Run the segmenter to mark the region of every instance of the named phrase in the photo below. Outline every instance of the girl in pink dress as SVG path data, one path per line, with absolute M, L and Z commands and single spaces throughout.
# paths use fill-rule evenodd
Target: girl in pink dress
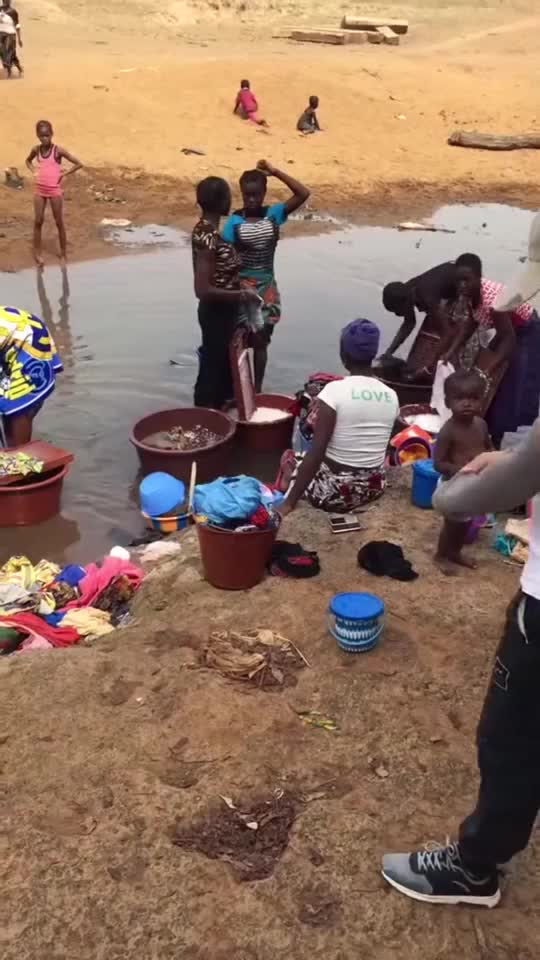
M 243 79 L 240 83 L 240 88 L 236 97 L 233 113 L 239 115 L 241 119 L 248 120 L 259 126 L 268 127 L 267 121 L 258 117 L 258 103 L 255 95 L 251 90 L 249 80 Z
M 61 260 L 65 263 L 67 241 L 63 215 L 63 195 L 62 182 L 64 177 L 74 173 L 81 169 L 82 163 L 65 149 L 53 143 L 53 129 L 50 121 L 39 121 L 36 126 L 36 133 L 40 142 L 38 146 L 33 147 L 26 161 L 26 166 L 35 176 L 36 189 L 34 199 L 34 207 L 35 215 L 33 237 L 34 256 L 38 266 L 43 267 L 43 260 L 41 252 L 42 233 L 46 204 L 50 204 L 58 231 Z M 72 164 L 71 168 L 63 172 L 60 165 L 64 159 Z M 33 166 L 37 159 L 37 169 Z

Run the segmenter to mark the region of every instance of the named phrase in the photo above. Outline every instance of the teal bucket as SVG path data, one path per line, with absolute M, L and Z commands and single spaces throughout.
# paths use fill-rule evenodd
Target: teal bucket
M 368 593 L 351 592 L 336 594 L 330 602 L 328 610 L 329 630 L 341 649 L 349 653 L 359 653 L 371 651 L 377 644 L 383 629 L 384 603 L 378 596 Z

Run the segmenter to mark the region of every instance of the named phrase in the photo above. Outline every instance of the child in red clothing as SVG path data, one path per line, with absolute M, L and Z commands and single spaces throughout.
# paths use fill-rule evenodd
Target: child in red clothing
M 43 266 L 41 251 L 41 236 L 46 205 L 49 201 L 54 217 L 59 235 L 61 261 L 65 263 L 67 241 L 63 215 L 63 196 L 62 181 L 64 177 L 80 170 L 82 166 L 80 161 L 63 148 L 53 144 L 53 129 L 50 121 L 39 121 L 36 126 L 36 133 L 40 143 L 32 149 L 26 160 L 26 166 L 35 175 L 36 187 L 34 199 L 34 209 L 35 215 L 33 241 L 34 257 L 39 267 Z M 73 166 L 64 173 L 60 166 L 65 158 Z M 37 169 L 32 165 L 37 160 Z
M 257 115 L 258 107 L 258 102 L 252 90 L 251 92 L 249 79 L 241 79 L 240 89 L 236 97 L 233 113 L 238 115 L 245 120 L 249 120 L 257 125 L 266 127 L 268 125 L 264 119 L 260 119 Z

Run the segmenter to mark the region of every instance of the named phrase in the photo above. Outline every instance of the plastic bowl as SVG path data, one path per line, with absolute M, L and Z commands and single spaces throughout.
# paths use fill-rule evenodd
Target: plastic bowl
M 135 423 L 130 438 L 131 443 L 135 446 L 144 475 L 154 472 L 165 472 L 189 484 L 192 462 L 197 461 L 197 482 L 207 482 L 227 473 L 228 461 L 237 424 L 225 414 L 214 410 L 190 407 L 164 410 L 145 416 Z M 146 438 L 158 432 L 169 430 L 177 426 L 188 429 L 198 425 L 206 427 L 221 438 L 213 444 L 191 451 L 165 450 L 146 444 Z

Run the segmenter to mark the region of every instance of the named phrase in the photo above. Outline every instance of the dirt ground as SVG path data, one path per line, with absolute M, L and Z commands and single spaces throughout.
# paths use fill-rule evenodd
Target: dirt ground
M 24 160 L 35 140 L 34 123 L 43 116 L 53 121 L 58 141 L 82 159 L 88 168 L 67 186 L 67 216 L 72 258 L 97 256 L 107 249 L 99 236 L 98 224 L 103 217 L 125 217 L 140 222 L 171 223 L 194 211 L 193 183 L 212 172 L 234 181 L 263 155 L 310 185 L 314 207 L 345 212 L 353 219 L 390 219 L 397 208 L 416 218 L 429 214 L 440 201 L 502 200 L 533 207 L 540 201 L 540 153 L 531 151 L 496 154 L 448 147 L 447 138 L 457 127 L 495 133 L 518 133 L 537 130 L 540 116 L 537 76 L 537 34 L 540 18 L 527 1 L 439 4 L 386 5 L 410 19 L 410 31 L 398 48 L 365 45 L 342 47 L 299 44 L 279 38 L 290 24 L 337 25 L 346 6 L 334 2 L 258 4 L 258 0 L 216 0 L 201 2 L 125 0 L 122 4 L 27 0 L 21 4 L 25 79 L 0 80 L 7 107 L 6 131 L 0 152 L 1 165 L 24 169 Z M 30 262 L 29 244 L 32 216 L 32 183 L 27 179 L 23 190 L 0 189 L 0 269 L 12 270 Z M 241 77 L 248 75 L 271 126 L 267 135 L 231 116 L 232 104 Z M 309 95 L 318 93 L 323 135 L 302 139 L 294 125 Z M 46 232 L 47 261 L 56 257 L 56 239 L 51 225 Z M 182 147 L 200 148 L 205 156 L 182 155 Z M 115 196 L 121 203 L 109 202 L 95 195 Z
M 378 875 L 381 854 L 450 835 L 474 802 L 476 786 L 474 731 L 505 606 L 517 586 L 518 572 L 485 546 L 475 547 L 482 569 L 450 581 L 434 570 L 430 559 L 439 521 L 409 506 L 405 474 L 366 517 L 366 532 L 332 538 L 325 518 L 303 507 L 289 519 L 285 535 L 319 551 L 323 573 L 314 581 L 267 580 L 248 594 L 216 592 L 203 581 L 193 534 L 185 535 L 181 559 L 155 569 L 136 600 L 136 623 L 89 647 L 2 659 L 0 741 L 2 808 L 2 960 L 272 960 L 279 955 L 296 960 L 456 960 L 536 960 L 540 935 L 538 851 L 534 845 L 518 860 L 501 908 L 487 913 L 421 906 L 390 891 Z M 441 200 L 506 200 L 534 207 L 540 198 L 539 153 L 488 154 L 448 148 L 445 139 L 457 127 L 504 134 L 538 128 L 537 31 L 540 21 L 527 2 L 399 7 L 411 21 L 411 33 L 399 48 L 298 46 L 271 36 L 289 23 L 308 21 L 307 5 L 214 0 L 210 9 L 196 2 L 94 3 L 23 0 L 25 80 L 0 81 L 6 104 L 0 162 L 22 170 L 38 117 L 52 119 L 58 140 L 88 165 L 67 190 L 67 217 L 73 258 L 101 255 L 106 249 L 97 230 L 102 216 L 172 224 L 193 213 L 193 183 L 212 172 L 233 180 L 263 154 L 310 184 L 315 208 L 346 211 L 353 219 L 428 215 Z M 294 641 L 310 663 L 283 692 L 231 682 L 199 663 L 212 629 L 245 631 L 255 627 L 272 629 Z M 326 631 L 326 607 L 333 593 L 351 588 L 379 592 L 388 607 L 384 637 L 377 651 L 357 658 L 340 653 Z M 29 262 L 31 184 L 20 191 L 0 189 L 0 270 L 17 269 Z M 413 584 L 374 580 L 357 569 L 356 552 L 364 540 L 385 537 L 401 544 L 421 575 Z M 231 117 L 234 93 L 243 75 L 249 75 L 272 129 L 267 136 Z M 222 836 L 235 817 L 221 797 L 228 797 L 245 816 L 276 817 L 259 841 Z M 293 127 L 310 93 L 320 95 L 323 135 L 302 140 Z M 315 1 L 309 22 L 336 24 L 343 13 L 341 5 Z M 305 726 L 298 715 L 313 710 L 335 721 L 337 730 Z M 262 880 L 246 864 L 267 838 Z M 183 146 L 203 149 L 205 157 L 181 155 Z M 56 245 L 49 227 L 46 252 L 51 263 Z
M 333 538 L 325 517 L 304 506 L 289 518 L 286 536 L 320 551 L 322 571 L 317 580 L 291 581 L 269 578 L 249 593 L 218 592 L 202 581 L 194 534 L 184 535 L 182 557 L 154 569 L 137 597 L 135 623 L 86 648 L 5 658 L 0 664 L 3 699 L 0 732 L 4 858 L 2 960 L 272 960 L 279 955 L 301 960 L 398 960 L 482 960 L 534 960 L 540 935 L 538 849 L 534 845 L 517 860 L 501 906 L 493 911 L 424 906 L 387 889 L 379 874 L 381 853 L 451 836 L 476 799 L 474 731 L 506 603 L 515 589 L 519 574 L 484 543 L 473 548 L 482 568 L 449 581 L 434 569 L 430 559 L 439 520 L 409 505 L 407 472 L 395 475 L 385 498 L 367 514 L 365 532 Z M 297 684 L 270 690 L 228 680 L 199 662 L 212 629 L 245 631 L 256 627 L 273 629 L 293 641 L 311 665 L 296 671 Z M 375 590 L 388 607 L 384 635 L 377 650 L 360 656 L 341 654 L 325 629 L 328 598 L 341 589 Z M 384 537 L 400 543 L 421 576 L 413 583 L 374 579 L 356 566 L 356 553 L 363 541 Z M 313 710 L 335 721 L 336 730 L 305 726 L 298 715 Z M 222 798 L 229 798 L 247 820 L 261 822 L 261 835 L 252 839 Z

